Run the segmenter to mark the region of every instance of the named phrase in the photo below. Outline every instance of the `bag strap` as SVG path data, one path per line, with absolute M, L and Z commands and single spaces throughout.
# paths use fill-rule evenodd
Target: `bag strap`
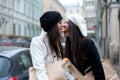
M 90 72 L 91 66 L 90 66 L 83 72 L 86 74 L 89 72 Z

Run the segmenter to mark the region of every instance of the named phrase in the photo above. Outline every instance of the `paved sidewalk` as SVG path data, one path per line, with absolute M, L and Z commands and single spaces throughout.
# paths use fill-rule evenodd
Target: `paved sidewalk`
M 94 42 L 97 48 L 101 59 L 104 58 L 104 54 L 101 48 L 97 42 L 93 39 L 92 39 Z M 119 62 L 118 64 L 116 63 L 114 64 L 112 64 L 114 69 L 116 70 L 119 76 L 120 79 L 120 73 Z
M 93 39 L 92 39 L 94 42 L 97 48 L 101 59 L 104 57 L 104 54 L 101 48 L 97 42 Z

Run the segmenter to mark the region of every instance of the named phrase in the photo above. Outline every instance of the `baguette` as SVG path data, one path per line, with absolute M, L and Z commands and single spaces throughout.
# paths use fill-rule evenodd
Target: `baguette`
M 66 32 L 68 30 L 66 29 L 62 29 L 62 32 Z
M 68 58 L 64 58 L 62 61 L 65 63 L 66 63 L 70 60 Z
M 63 68 L 67 68 L 70 64 L 70 60 L 68 58 L 64 58 L 62 61 L 62 66 Z

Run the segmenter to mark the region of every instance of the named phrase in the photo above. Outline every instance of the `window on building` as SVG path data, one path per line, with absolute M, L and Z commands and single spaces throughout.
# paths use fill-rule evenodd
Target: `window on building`
M 70 14 L 71 13 L 74 11 L 70 10 Z
M 26 4 L 24 4 L 24 14 L 26 14 Z
M 31 35 L 31 29 L 29 23 L 28 25 L 28 32 L 29 30 L 28 34 L 29 38 Z
M 19 25 L 18 29 L 19 27 L 19 35 L 21 35 L 21 25 Z
M 89 7 L 91 2 L 89 0 L 88 5 Z
M 32 17 L 34 20 L 34 9 L 32 9 Z
M 19 5 L 20 1 L 19 0 L 15 0 L 15 10 L 19 11 L 17 10 L 19 10 Z
M 32 9 L 33 8 L 29 7 L 30 11 L 29 12 L 29 16 L 32 17 Z
M 27 10 L 26 15 L 29 16 L 29 6 L 27 6 Z
M 0 4 L 2 4 L 2 1 L 0 0 Z
M 36 21 L 36 15 L 35 17 L 36 14 L 36 10 L 34 8 L 33 12 L 34 10 L 33 15 L 34 17 L 33 17 Z
M 6 0 L 2 0 L 2 4 L 5 5 L 7 5 L 7 1 Z
M 120 2 L 120 0 L 117 0 L 117 2 Z
M 35 20 L 36 20 L 40 19 L 38 18 L 39 14 L 38 16 L 37 11 L 36 9 L 34 15 Z M 36 15 L 37 15 L 37 16 L 36 17 Z
M 111 2 L 120 2 L 120 0 L 111 0 Z
M 27 30 L 25 25 L 24 30 L 24 35 L 27 36 Z
M 76 12 L 79 13 L 79 9 L 76 9 Z
M 92 6 L 92 1 L 90 1 L 90 6 Z
M 18 1 L 19 4 L 20 2 L 20 0 L 16 0 Z
M 30 6 L 28 9 L 28 16 L 30 16 Z
M 88 6 L 87 3 L 88 2 L 85 2 L 85 6 Z
M 11 0 L 7 0 L 7 6 L 10 7 L 11 7 L 13 3 L 12 2 Z
M 111 0 L 111 2 L 116 2 L 116 0 Z
M 31 30 L 31 37 L 35 36 L 34 35 L 34 25 L 32 25 Z
M 17 24 L 13 23 L 13 33 L 15 36 L 16 32 L 16 25 Z
M 92 1 L 92 6 L 94 6 L 94 1 Z

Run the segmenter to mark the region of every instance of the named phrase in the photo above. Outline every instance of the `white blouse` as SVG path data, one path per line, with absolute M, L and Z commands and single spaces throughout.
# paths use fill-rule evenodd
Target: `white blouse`
M 55 54 L 53 53 L 54 54 L 50 54 L 52 53 L 49 46 L 48 41 L 48 39 L 46 35 L 47 35 L 47 33 L 43 31 L 42 31 L 40 36 L 39 36 L 32 38 L 30 49 L 32 59 L 33 65 L 33 66 L 36 70 L 36 75 L 38 79 L 39 80 L 48 80 L 48 75 L 47 77 L 46 71 L 45 64 L 48 64 L 46 63 L 57 61 L 57 58 Z M 68 80 L 75 80 L 72 78 L 70 79 Z M 69 75 L 71 75 L 66 72 L 68 74 L 67 77 L 68 77 Z

